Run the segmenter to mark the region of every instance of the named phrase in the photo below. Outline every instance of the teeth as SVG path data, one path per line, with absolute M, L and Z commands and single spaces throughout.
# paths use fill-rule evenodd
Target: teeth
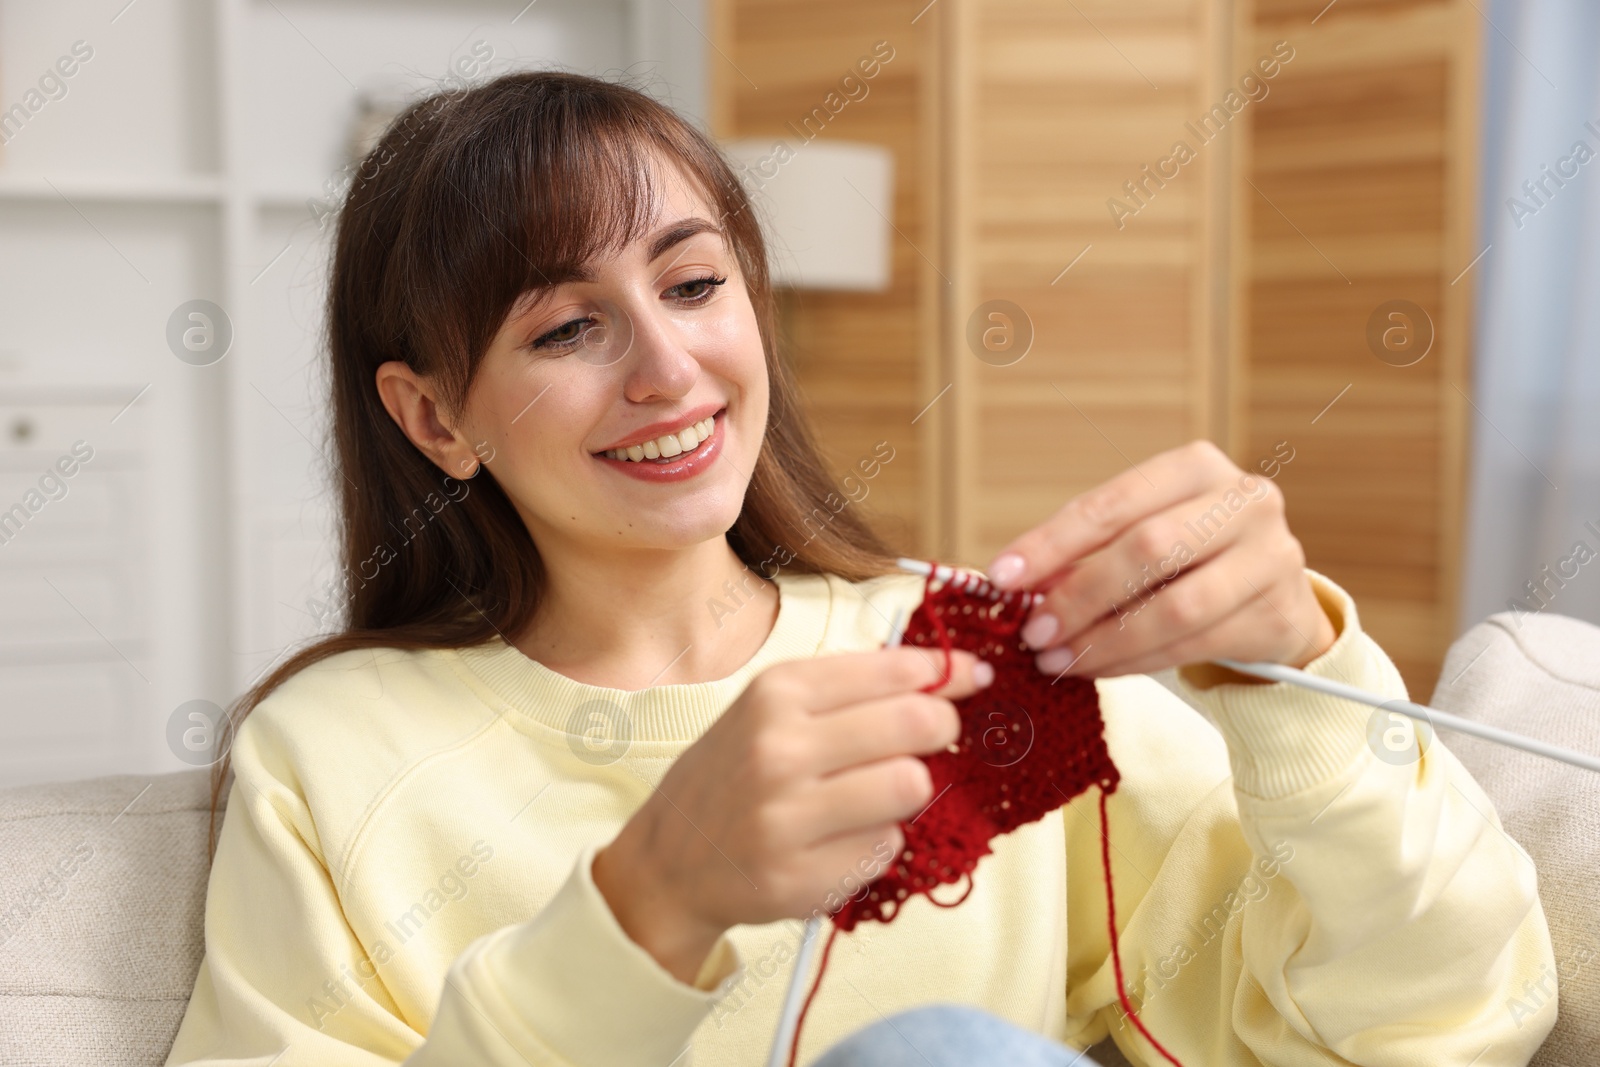
M 695 449 L 712 435 L 715 428 L 715 416 L 710 416 L 687 427 L 678 433 L 664 435 L 656 439 L 626 448 L 608 450 L 603 454 L 612 459 L 635 462 L 640 462 L 647 459 L 670 458 Z

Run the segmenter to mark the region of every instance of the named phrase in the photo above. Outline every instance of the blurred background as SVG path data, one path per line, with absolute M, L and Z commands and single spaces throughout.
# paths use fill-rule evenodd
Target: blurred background
M 394 110 L 419 94 L 464 87 L 513 69 L 551 67 L 631 80 L 724 142 L 772 227 L 785 340 L 846 493 L 907 552 L 975 566 L 1075 494 L 1195 436 L 1218 441 L 1242 467 L 1278 480 L 1311 565 L 1343 584 L 1419 699 L 1428 699 L 1450 640 L 1492 612 L 1552 612 L 1600 621 L 1600 301 L 1584 298 L 1600 285 L 1600 11 L 1578 0 L 549 0 L 448 3 L 438 0 L 0 0 L 0 785 L 184 768 L 194 709 L 226 705 L 294 647 L 339 625 L 319 335 L 328 238 L 355 161 Z M 867 481 L 858 462 L 890 454 Z

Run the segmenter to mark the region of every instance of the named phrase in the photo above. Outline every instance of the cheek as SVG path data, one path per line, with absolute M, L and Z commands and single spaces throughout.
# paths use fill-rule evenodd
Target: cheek
M 542 478 L 574 466 L 589 458 L 582 446 L 610 408 L 616 388 L 608 380 L 608 371 L 591 367 L 574 360 L 562 367 L 559 373 L 544 373 L 517 387 L 517 403 L 511 405 L 503 428 L 507 445 L 527 467 Z
M 523 390 L 527 396 L 505 418 L 497 457 L 490 468 L 499 484 L 533 528 L 558 526 L 571 529 L 571 516 L 591 516 L 607 508 L 599 462 L 587 455 L 581 445 L 594 424 L 587 396 L 579 396 L 574 383 L 558 381 Z M 517 410 L 543 390 L 543 396 L 519 419 L 510 423 Z
M 764 369 L 759 328 L 754 311 L 747 298 L 725 300 L 715 314 L 704 313 L 682 322 L 686 332 L 685 339 L 691 352 L 708 369 L 714 366 L 720 373 L 749 377 L 758 369 Z
M 704 367 L 733 384 L 748 407 L 759 409 L 764 419 L 768 386 L 767 366 L 759 327 L 754 310 L 747 298 L 736 302 L 730 301 L 727 313 L 706 324 L 708 328 L 699 355 Z
M 605 371 L 574 360 L 506 360 L 491 368 L 486 363 L 473 387 L 492 400 L 479 406 L 471 428 L 473 450 L 490 465 L 497 479 L 514 494 L 526 498 L 545 492 L 561 493 L 562 470 L 585 458 L 580 445 L 606 407 Z

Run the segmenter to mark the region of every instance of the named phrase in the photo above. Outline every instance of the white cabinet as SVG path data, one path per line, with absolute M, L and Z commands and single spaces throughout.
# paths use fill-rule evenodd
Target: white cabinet
M 310 603 L 336 571 L 325 454 L 327 435 L 319 339 L 330 204 L 337 202 L 360 96 L 403 94 L 533 66 L 630 77 L 702 123 L 706 105 L 703 3 L 695 0 L 536 0 L 531 4 L 333 0 L 0 0 L 0 513 L 21 501 L 79 440 L 93 455 L 0 546 L 0 785 L 111 773 L 182 769 L 166 745 L 167 718 L 189 699 L 226 704 L 288 651 L 319 631 Z M 227 354 L 212 362 L 179 358 L 168 343 L 169 319 L 194 299 L 220 306 L 233 335 Z
M 0 701 L 0 777 L 21 780 L 116 771 L 125 766 L 126 752 L 138 746 L 139 712 L 151 702 L 150 588 L 149 499 L 141 409 L 125 406 L 133 394 L 80 386 L 0 391 Z

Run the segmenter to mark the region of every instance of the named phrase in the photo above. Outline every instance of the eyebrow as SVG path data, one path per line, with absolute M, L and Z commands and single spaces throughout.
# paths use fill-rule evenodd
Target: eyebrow
M 656 234 L 649 245 L 649 261 L 653 262 L 677 244 L 701 233 L 723 234 L 721 227 L 702 217 L 689 217 L 679 220 Z M 569 282 L 592 282 L 596 276 L 586 265 L 567 271 L 563 271 L 547 277 L 549 283 L 525 291 L 514 304 L 510 317 L 519 318 L 530 313 L 541 304 L 558 285 Z
M 691 217 L 680 220 L 657 234 L 652 240 L 649 249 L 649 260 L 653 262 L 673 246 L 698 234 L 708 232 L 722 234 L 720 227 L 706 219 L 698 217 Z

